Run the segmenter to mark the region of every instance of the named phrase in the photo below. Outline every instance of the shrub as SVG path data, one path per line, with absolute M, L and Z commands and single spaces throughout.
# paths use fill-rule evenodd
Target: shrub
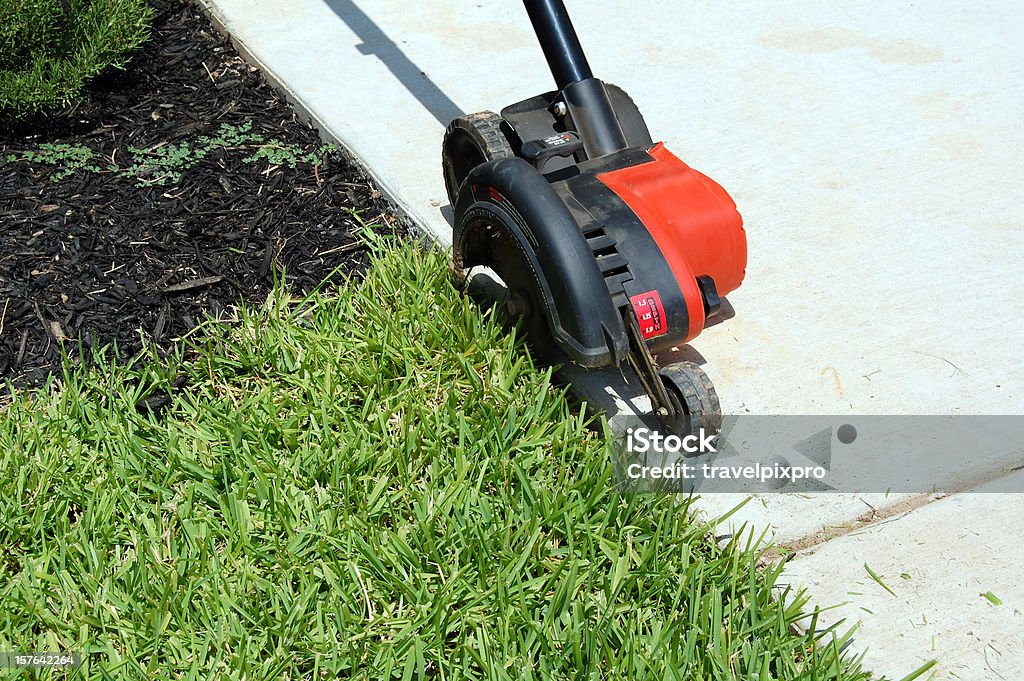
M 78 97 L 87 82 L 109 67 L 123 68 L 131 52 L 148 39 L 152 10 L 141 0 L 0 0 L 0 118 L 15 120 L 67 103 Z

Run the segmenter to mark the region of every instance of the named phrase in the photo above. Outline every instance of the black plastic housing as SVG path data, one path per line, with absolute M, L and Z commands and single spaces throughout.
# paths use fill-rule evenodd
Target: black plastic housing
M 466 269 L 478 265 L 493 265 L 490 259 L 503 257 L 524 259 L 536 278 L 544 300 L 545 313 L 553 339 L 573 361 L 589 368 L 622 363 L 629 351 L 629 342 L 621 316 L 607 292 L 599 266 L 573 216 L 549 182 L 530 164 L 518 158 L 487 161 L 473 170 L 461 187 L 455 209 L 455 225 L 453 233 L 453 251 L 456 269 Z M 487 251 L 486 230 L 496 228 L 514 237 L 522 253 L 493 253 Z
M 629 339 L 621 316 L 631 297 L 656 290 L 666 313 L 667 332 L 646 342 L 653 353 L 684 342 L 689 324 L 686 301 L 664 256 L 639 218 L 616 194 L 599 180 L 598 174 L 654 160 L 641 148 L 631 148 L 578 165 L 566 178 L 551 181 L 524 160 L 516 158 L 491 161 L 476 167 L 462 185 L 455 208 L 453 247 L 457 268 L 466 269 L 478 265 L 491 265 L 487 258 L 515 257 L 524 259 L 539 283 L 549 327 L 554 340 L 572 361 L 589 368 L 620 364 L 629 352 Z M 500 229 L 514 237 L 521 253 L 489 254 L 474 245 L 487 243 L 483 229 Z

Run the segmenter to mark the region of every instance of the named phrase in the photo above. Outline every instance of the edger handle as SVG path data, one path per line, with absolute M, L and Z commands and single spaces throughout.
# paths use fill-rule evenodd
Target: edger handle
M 562 0 L 524 0 L 524 4 L 559 91 L 570 85 L 594 77 Z
M 572 123 L 582 139 L 587 158 L 594 158 L 626 148 L 627 143 L 603 83 L 594 77 L 562 0 L 524 0 L 524 4 L 558 88 L 563 95 Z

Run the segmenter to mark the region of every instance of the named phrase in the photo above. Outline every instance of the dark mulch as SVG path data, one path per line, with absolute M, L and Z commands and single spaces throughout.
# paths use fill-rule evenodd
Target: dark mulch
M 319 163 L 272 166 L 267 160 L 244 162 L 253 149 L 215 151 L 167 185 L 138 186 L 139 178 L 107 171 L 80 170 L 55 182 L 50 180 L 61 169 L 25 160 L 7 161 L 11 153 L 20 158 L 43 143 L 85 145 L 104 158 L 125 159 L 129 146 L 144 149 L 216 135 L 221 125 L 252 123 L 252 132 L 315 152 L 323 145 L 316 132 L 297 118 L 290 107 L 209 23 L 196 6 L 176 0 L 155 0 L 154 38 L 135 58 L 126 71 L 107 74 L 95 81 L 87 98 L 73 108 L 0 132 L 0 377 L 21 385 L 35 385 L 60 368 L 63 347 L 72 357 L 91 355 L 90 347 L 116 343 L 123 359 L 137 354 L 146 338 L 164 352 L 201 320 L 243 299 L 255 305 L 263 300 L 283 267 L 290 288 L 306 292 L 338 269 L 337 277 L 359 272 L 367 261 L 351 211 L 356 208 L 365 221 L 396 225 L 378 191 L 337 152 L 322 152 Z

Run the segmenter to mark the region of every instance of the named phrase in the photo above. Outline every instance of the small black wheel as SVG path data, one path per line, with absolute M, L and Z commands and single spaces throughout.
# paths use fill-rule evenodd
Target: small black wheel
M 713 384 L 701 367 L 692 362 L 686 361 L 664 367 L 658 372 L 676 412 L 676 416 L 663 420 L 664 425 L 676 435 L 683 436 L 699 433 L 702 427 L 706 433 L 718 432 L 721 428 L 722 418 L 720 402 Z
M 504 158 L 512 158 L 514 153 L 502 128 L 503 118 L 492 112 L 486 111 L 455 118 L 447 127 L 442 146 L 442 165 L 447 194 L 450 201 L 453 206 L 462 183 L 471 171 L 477 166 L 487 161 Z

